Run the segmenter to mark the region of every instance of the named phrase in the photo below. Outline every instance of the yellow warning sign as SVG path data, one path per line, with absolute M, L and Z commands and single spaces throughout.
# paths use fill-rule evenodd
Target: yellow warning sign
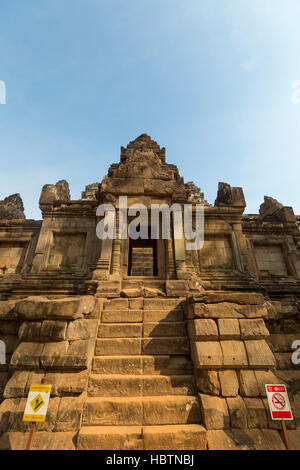
M 43 406 L 45 402 L 44 401 L 40 394 L 38 394 L 30 403 L 35 414 L 42 406 Z
M 23 417 L 23 421 L 40 422 L 45 422 L 46 416 L 52 385 L 31 385 Z

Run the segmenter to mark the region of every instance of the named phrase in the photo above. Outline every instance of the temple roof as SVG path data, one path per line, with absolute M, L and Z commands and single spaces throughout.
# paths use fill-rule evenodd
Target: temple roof
M 148 152 L 150 151 L 157 155 L 164 163 L 165 159 L 165 147 L 161 148 L 156 141 L 153 140 L 150 136 L 145 133 L 143 133 L 134 140 L 129 143 L 126 148 L 121 146 L 121 157 L 120 162 L 124 162 L 130 157 L 137 151 L 142 152 Z

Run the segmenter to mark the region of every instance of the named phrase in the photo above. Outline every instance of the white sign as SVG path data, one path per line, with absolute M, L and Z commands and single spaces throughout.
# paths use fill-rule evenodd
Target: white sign
M 44 422 L 46 418 L 47 411 L 52 385 L 31 385 L 27 400 L 23 418 L 23 421 L 38 422 Z
M 271 416 L 273 420 L 293 420 L 293 416 L 288 396 L 287 390 L 285 385 L 281 384 L 265 384 L 267 395 Z

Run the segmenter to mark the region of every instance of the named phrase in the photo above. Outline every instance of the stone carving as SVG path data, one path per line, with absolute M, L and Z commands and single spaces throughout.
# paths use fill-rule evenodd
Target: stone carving
M 47 184 L 43 186 L 39 202 L 40 206 L 44 204 L 51 204 L 55 201 L 65 201 L 65 202 L 70 200 L 70 194 L 68 182 L 64 180 L 59 180 L 55 185 L 51 184 Z
M 7 197 L 2 201 L 0 201 L 0 220 L 23 219 L 25 219 L 24 209 L 23 202 L 21 198 L 19 193 L 15 194 L 14 194 Z
M 241 207 L 245 208 L 246 204 L 242 188 L 236 187 L 231 187 L 229 184 L 220 182 L 218 187 L 218 191 L 217 198 L 215 202 L 215 206 L 226 206 Z

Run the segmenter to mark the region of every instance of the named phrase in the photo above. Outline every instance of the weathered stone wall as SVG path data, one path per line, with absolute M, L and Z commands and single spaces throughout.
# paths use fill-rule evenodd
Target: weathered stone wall
M 83 410 L 83 404 L 88 381 L 88 374 L 93 353 L 101 306 L 95 297 L 88 296 L 51 299 L 36 296 L 17 300 L 0 302 L 0 337 L 7 345 L 7 363 L 9 364 L 1 374 L 2 403 L 0 407 L 0 449 L 25 449 L 27 432 L 31 423 L 23 423 L 22 418 L 29 388 L 32 383 L 40 383 L 43 377 L 52 386 L 51 396 L 46 423 L 37 423 L 37 435 L 35 439 L 35 448 L 43 449 L 66 448 L 71 449 L 75 448 L 75 436 L 80 428 Z

